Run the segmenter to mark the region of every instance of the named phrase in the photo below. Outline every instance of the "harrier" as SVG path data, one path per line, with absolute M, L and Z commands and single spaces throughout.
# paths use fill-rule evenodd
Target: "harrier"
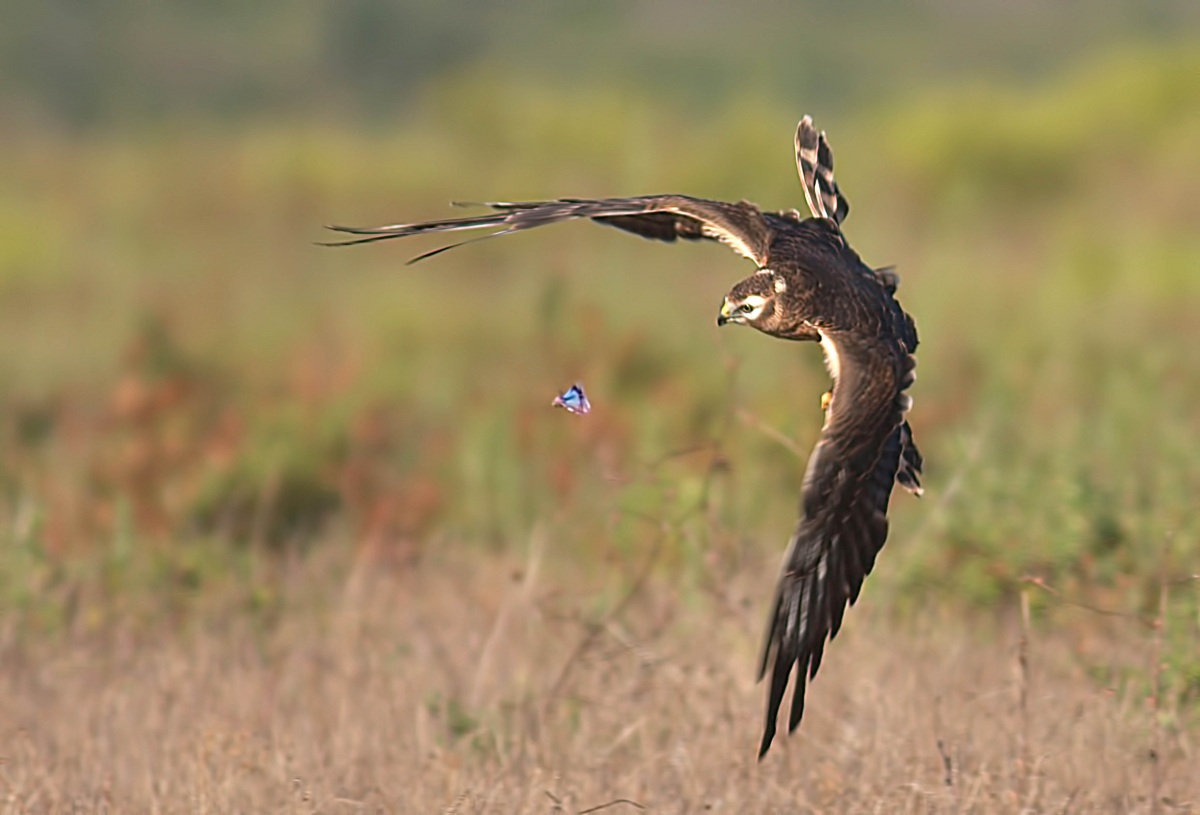
M 795 730 L 803 714 L 806 685 L 818 672 L 826 642 L 837 636 L 847 606 L 854 604 L 888 533 L 887 509 L 895 482 L 919 495 L 922 461 L 905 418 L 912 402 L 906 391 L 913 382 L 917 336 L 913 321 L 894 298 L 898 279 L 890 269 L 868 268 L 847 242 L 840 227 L 850 208 L 834 180 L 832 151 L 807 115 L 799 124 L 794 141 L 798 168 L 812 218 L 803 218 L 798 211 L 764 212 L 750 202 L 729 203 L 679 195 L 489 203 L 490 214 L 372 228 L 330 227 L 359 237 L 328 245 L 344 246 L 431 233 L 497 228 L 477 240 L 582 217 L 648 238 L 670 242 L 677 240 L 718 240 L 755 264 L 755 272 L 732 287 L 720 307 L 716 325 L 741 324 L 782 339 L 820 342 L 833 385 L 822 399 L 825 422 L 804 474 L 799 517 L 782 564 L 758 675 L 770 675 L 765 727 L 759 753 L 760 759 L 772 745 L 787 684 L 795 672 L 787 730 Z M 463 241 L 419 255 L 412 263 L 470 241 Z

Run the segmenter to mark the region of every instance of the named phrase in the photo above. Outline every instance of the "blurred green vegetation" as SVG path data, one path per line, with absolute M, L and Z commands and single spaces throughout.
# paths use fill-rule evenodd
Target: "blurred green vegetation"
M 703 114 L 724 110 L 753 87 L 779 105 L 825 114 L 906 96 L 915 89 L 994 77 L 1025 83 L 1040 82 L 1087 54 L 1125 43 L 1155 44 L 1194 36 L 1200 25 L 1200 8 L 1191 0 L 1093 0 L 1084 7 L 1073 4 L 927 0 L 808 4 L 769 0 L 740 6 L 713 0 L 562 0 L 558 2 L 455 0 L 438 2 L 375 0 L 259 0 L 253 4 L 164 0 L 151 4 L 130 0 L 83 3 L 72 0 L 17 0 L 8 6 L 0 33 L 0 121 L 9 129 L 29 121 L 74 129 L 100 129 L 189 118 L 197 122 L 296 119 L 391 125 L 398 116 L 416 124 L 416 103 L 430 80 L 455 70 L 484 75 L 502 71 L 567 93 L 589 85 L 618 89 Z
M 314 545 L 354 548 L 364 558 L 398 567 L 449 546 L 521 550 L 536 525 L 553 541 L 553 558 L 586 565 L 664 545 L 663 567 L 693 583 L 782 546 L 791 528 L 803 461 L 777 435 L 807 452 L 820 429 L 819 396 L 827 385 L 818 350 L 711 327 L 720 296 L 747 269 L 712 246 L 662 246 L 579 224 L 472 246 L 406 269 L 402 261 L 432 246 L 418 243 L 331 250 L 314 248 L 322 222 L 365 223 L 440 217 L 448 199 L 511 199 L 682 191 L 711 197 L 750 198 L 771 209 L 802 206 L 789 140 L 798 115 L 767 92 L 746 94 L 718 115 L 672 106 L 623 84 L 571 89 L 517 72 L 461 71 L 426 85 L 404 125 L 388 132 L 320 124 L 228 128 L 175 123 L 103 135 L 21 132 L 8 141 L 0 174 L 0 601 L 52 626 L 65 609 L 125 596 L 142 584 L 187 591 Z M 926 498 L 895 497 L 893 532 L 869 594 L 902 606 L 938 602 L 1007 604 L 1037 576 L 1070 598 L 1137 616 L 1153 613 L 1163 581 L 1173 584 L 1173 636 L 1195 637 L 1200 433 L 1200 151 L 1200 49 L 1194 41 L 1178 48 L 1122 49 L 1033 89 L 1007 84 L 937 89 L 857 113 L 819 119 L 837 149 L 839 181 L 854 205 L 846 232 L 869 263 L 899 265 L 902 298 L 923 336 L 912 423 L 928 463 Z M 577 379 L 587 384 L 596 410 L 583 420 L 548 408 L 554 393 Z M 1198 693 L 1200 669 L 1181 655 L 1179 693 Z M 271 606 L 253 580 L 244 602 Z

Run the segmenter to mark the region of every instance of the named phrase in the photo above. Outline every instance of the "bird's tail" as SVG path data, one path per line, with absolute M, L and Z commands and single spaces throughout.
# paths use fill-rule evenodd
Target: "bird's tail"
M 814 217 L 831 219 L 840 225 L 849 214 L 849 203 L 839 190 L 833 175 L 833 157 L 824 132 L 817 132 L 810 116 L 805 115 L 799 123 L 795 139 L 797 165 L 807 202 Z

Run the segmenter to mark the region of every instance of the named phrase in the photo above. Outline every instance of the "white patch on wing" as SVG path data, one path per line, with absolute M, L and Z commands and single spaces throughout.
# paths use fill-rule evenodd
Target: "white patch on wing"
M 708 237 L 713 238 L 730 247 L 738 254 L 757 263 L 759 259 L 755 256 L 750 247 L 740 238 L 732 233 L 717 227 L 708 222 L 704 222 L 701 229 L 702 234 Z
M 774 289 L 777 294 L 781 294 L 787 291 L 787 282 L 781 277 L 776 277 L 774 284 Z
M 824 331 L 818 331 L 820 338 L 820 343 L 824 352 L 826 367 L 835 382 L 839 379 L 840 363 L 836 346 L 830 337 Z

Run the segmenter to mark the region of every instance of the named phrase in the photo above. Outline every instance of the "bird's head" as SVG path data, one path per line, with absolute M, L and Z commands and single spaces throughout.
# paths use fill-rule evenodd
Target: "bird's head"
M 718 326 L 730 323 L 744 324 L 769 333 L 779 321 L 779 300 L 787 289 L 786 282 L 776 273 L 768 269 L 764 269 L 736 284 L 725 297 L 716 321 Z

